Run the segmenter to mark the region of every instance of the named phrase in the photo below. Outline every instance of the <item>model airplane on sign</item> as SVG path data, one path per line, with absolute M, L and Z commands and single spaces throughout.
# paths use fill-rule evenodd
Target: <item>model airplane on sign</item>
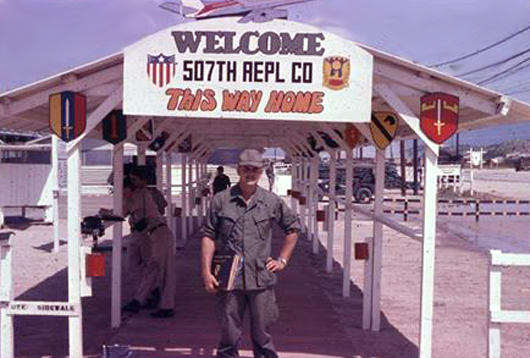
M 299 3 L 308 2 L 314 0 L 221 0 L 206 2 L 198 0 L 181 0 L 177 2 L 165 2 L 159 7 L 179 14 L 187 18 L 202 19 L 231 16 L 242 16 L 241 22 L 262 22 L 269 21 L 275 18 L 287 18 L 287 11 L 284 9 L 276 9 L 279 7 Z

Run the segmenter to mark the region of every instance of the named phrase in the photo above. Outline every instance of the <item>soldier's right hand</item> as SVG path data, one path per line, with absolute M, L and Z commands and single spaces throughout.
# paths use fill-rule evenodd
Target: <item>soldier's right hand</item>
M 211 274 L 206 274 L 208 275 L 203 276 L 204 285 L 207 292 L 212 294 L 217 292 L 217 287 L 218 289 L 219 284 L 215 277 Z

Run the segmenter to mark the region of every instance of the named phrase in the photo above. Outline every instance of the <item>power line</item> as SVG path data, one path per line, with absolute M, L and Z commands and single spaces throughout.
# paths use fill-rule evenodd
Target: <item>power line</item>
M 476 84 L 481 85 L 488 82 L 491 82 L 496 79 L 499 80 L 498 77 L 511 71 L 515 69 L 522 64 L 530 61 L 530 57 L 529 57 L 519 62 L 511 67 L 492 76 Z
M 495 43 L 475 51 L 474 52 L 454 59 L 429 66 L 434 68 L 439 67 L 456 62 L 472 57 L 490 49 L 499 45 L 529 30 L 530 30 L 530 26 L 528 26 L 496 42 Z
M 512 76 L 529 67 L 530 67 L 530 64 L 527 64 L 523 66 L 517 68 L 509 69 L 502 75 L 498 77 L 493 81 L 491 82 L 496 82 L 501 80 Z
M 501 89 L 498 90 L 505 92 L 516 90 L 522 87 L 526 87 L 526 86 L 530 85 L 530 81 L 528 80 L 521 80 L 523 81 L 509 83 L 509 84 Z M 530 64 L 528 64 L 520 68 L 520 70 L 530 67 Z M 520 72 L 518 71 L 517 71 L 515 72 Z
M 510 61 L 525 54 L 530 52 L 530 48 L 529 48 L 507 58 L 492 64 L 461 74 L 457 75 L 458 77 L 462 77 L 482 71 L 487 69 L 501 65 Z
M 525 93 L 530 92 L 530 87 L 526 87 L 528 88 L 524 88 L 516 91 L 506 93 L 506 95 L 512 95 Z

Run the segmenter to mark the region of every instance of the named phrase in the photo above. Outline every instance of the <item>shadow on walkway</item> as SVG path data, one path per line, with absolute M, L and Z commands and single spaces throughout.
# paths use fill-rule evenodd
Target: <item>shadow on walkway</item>
M 283 358 L 351 357 L 413 358 L 418 356 L 417 347 L 404 336 L 382 316 L 381 332 L 362 331 L 361 327 L 362 319 L 362 293 L 358 286 L 351 284 L 351 298 L 341 298 L 342 267 L 335 261 L 332 274 L 323 272 L 326 254 L 325 248 L 321 246 L 318 255 L 311 254 L 311 244 L 302 237 L 288 268 L 280 274 L 277 290 L 280 318 L 272 330 L 275 344 Z M 83 299 L 84 351 L 86 356 L 94 356 L 100 353 L 102 344 L 129 344 L 139 357 L 213 357 L 219 333 L 215 312 L 215 298 L 204 291 L 200 274 L 200 237 L 194 236 L 183 250 L 177 251 L 177 275 L 178 285 L 174 319 L 152 319 L 146 310 L 124 320 L 122 327 L 116 330 L 110 329 L 110 254 L 107 255 L 107 277 L 93 279 L 93 297 Z M 68 326 L 66 318 L 21 316 L 15 318 L 16 357 L 62 357 L 68 354 Z M 48 300 L 59 301 L 67 299 L 67 270 L 62 270 L 16 298 L 22 300 Z M 241 347 L 241 357 L 252 357 L 248 326 L 246 321 Z M 126 277 L 124 281 L 123 301 L 132 295 L 135 277 Z M 275 230 L 273 253 L 278 253 L 283 241 L 281 231 Z

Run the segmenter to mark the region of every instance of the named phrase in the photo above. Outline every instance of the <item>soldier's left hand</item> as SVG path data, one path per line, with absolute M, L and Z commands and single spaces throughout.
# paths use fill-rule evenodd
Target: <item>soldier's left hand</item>
M 284 270 L 285 266 L 281 261 L 275 260 L 270 257 L 269 257 L 266 262 L 266 267 L 268 271 L 273 272 Z

